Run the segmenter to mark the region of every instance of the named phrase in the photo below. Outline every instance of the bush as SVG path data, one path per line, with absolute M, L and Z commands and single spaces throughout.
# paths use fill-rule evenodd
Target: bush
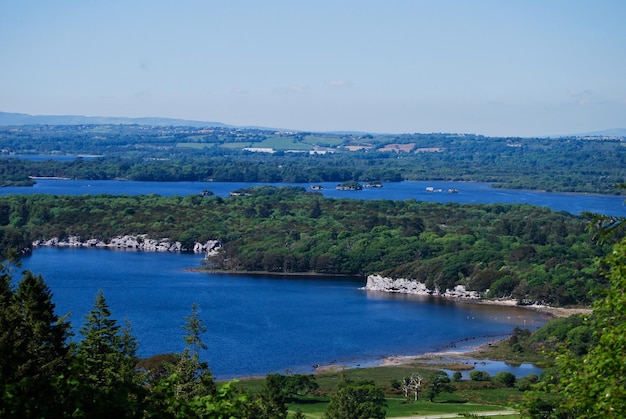
M 521 378 L 515 382 L 515 388 L 519 390 L 520 391 L 527 391 L 531 389 L 533 384 L 532 380 L 527 377 L 523 377 Z
M 473 381 L 488 381 L 490 380 L 490 376 L 488 372 L 484 371 L 481 371 L 475 370 L 470 372 L 470 379 Z
M 494 376 L 494 381 L 503 385 L 507 387 L 513 387 L 516 381 L 516 376 L 513 374 L 509 372 L 500 372 Z

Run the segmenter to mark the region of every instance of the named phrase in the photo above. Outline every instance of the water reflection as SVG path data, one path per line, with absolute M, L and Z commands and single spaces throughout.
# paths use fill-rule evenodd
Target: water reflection
M 543 369 L 532 364 L 510 364 L 502 361 L 484 360 L 469 359 L 462 362 L 468 366 L 468 370 L 461 371 L 462 379 L 469 380 L 472 371 L 485 371 L 492 377 L 501 372 L 508 372 L 514 374 L 518 378 L 525 377 L 532 374 L 540 375 Z M 451 370 L 445 370 L 450 376 L 455 372 Z
M 522 307 L 481 303 L 470 300 L 465 300 L 423 295 L 400 293 L 390 293 L 378 291 L 365 291 L 368 299 L 373 300 L 383 300 L 411 302 L 427 304 L 434 309 L 436 307 L 442 307 L 462 309 L 466 316 L 467 320 L 488 320 L 492 322 L 511 324 L 518 327 L 534 330 L 547 322 L 551 316 Z

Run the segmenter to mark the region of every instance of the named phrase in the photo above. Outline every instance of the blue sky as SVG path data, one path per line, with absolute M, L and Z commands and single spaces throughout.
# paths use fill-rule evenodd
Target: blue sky
M 626 127 L 626 1 L 533 0 L 517 1 L 491 0 L 280 1 L 196 0 L 158 1 L 0 0 L 0 111 L 47 115 L 73 114 L 94 116 L 167 117 L 314 131 L 423 132 L 454 132 L 501 136 L 557 135 Z

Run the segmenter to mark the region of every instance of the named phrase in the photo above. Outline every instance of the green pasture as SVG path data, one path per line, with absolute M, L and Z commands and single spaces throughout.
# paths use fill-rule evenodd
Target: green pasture
M 255 143 L 254 147 L 265 148 L 272 148 L 276 150 L 309 150 L 313 149 L 313 145 L 302 142 L 297 141 L 292 138 L 284 137 L 270 137 L 258 143 Z
M 251 146 L 260 147 L 258 143 L 244 142 L 231 142 L 227 143 L 224 143 L 219 146 L 221 147 L 233 149 L 242 149 L 248 147 L 253 147 Z
M 441 368 L 441 365 L 423 363 L 380 367 L 348 369 L 314 374 L 320 389 L 316 395 L 301 396 L 289 402 L 288 406 L 291 418 L 298 409 L 304 413 L 307 418 L 323 418 L 328 405 L 329 400 L 342 376 L 352 380 L 372 380 L 385 391 L 387 402 L 387 418 L 447 414 L 474 414 L 478 412 L 499 411 L 516 411 L 516 405 L 522 401 L 524 393 L 514 388 L 502 388 L 490 383 L 465 380 L 454 384 L 454 392 L 439 394 L 432 403 L 424 395 L 417 401 L 413 401 L 411 397 L 407 400 L 400 391 L 392 389 L 391 382 L 416 373 L 425 377 L 436 368 Z M 247 391 L 254 393 L 259 390 L 264 382 L 264 378 L 252 378 L 239 381 L 239 385 Z M 504 415 L 497 418 L 519 418 L 519 415 Z
M 303 141 L 306 143 L 322 147 L 336 147 L 343 144 L 346 141 L 340 137 L 334 137 L 316 136 L 310 135 L 305 137 Z
M 187 142 L 185 143 L 178 143 L 177 142 L 176 147 L 190 148 L 197 149 L 203 149 L 216 146 L 215 145 L 215 143 L 203 143 Z

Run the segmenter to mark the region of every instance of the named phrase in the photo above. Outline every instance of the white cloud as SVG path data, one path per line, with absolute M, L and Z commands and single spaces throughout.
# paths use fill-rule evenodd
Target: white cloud
M 352 86 L 352 85 L 349 81 L 341 80 L 330 80 L 326 83 L 329 87 L 334 88 L 348 88 Z

